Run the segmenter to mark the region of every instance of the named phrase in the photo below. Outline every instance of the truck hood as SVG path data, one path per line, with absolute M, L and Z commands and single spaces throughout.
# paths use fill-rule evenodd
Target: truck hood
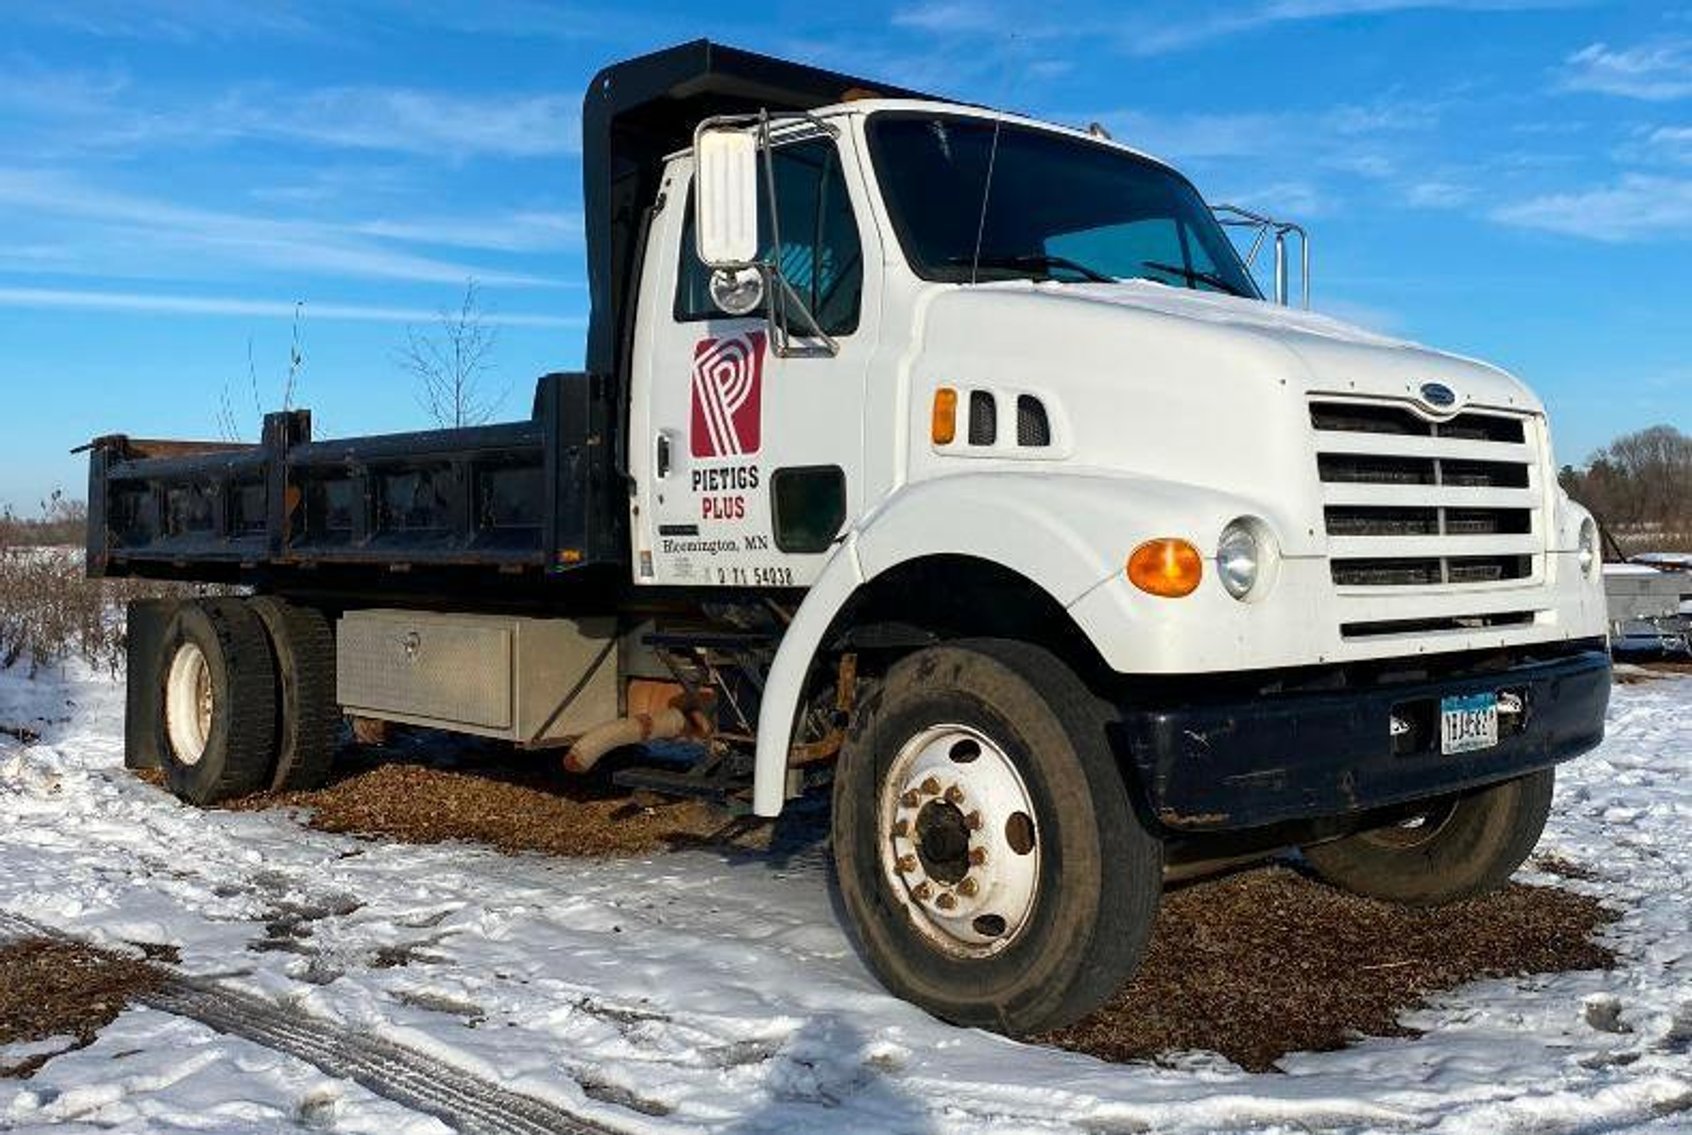
M 921 310 L 910 374 L 920 412 L 911 417 L 916 476 L 976 470 L 980 461 L 1047 462 L 1050 470 L 1112 474 L 1204 489 L 1259 502 L 1251 511 L 1274 522 L 1288 555 L 1320 554 L 1326 546 L 1311 399 L 1358 397 L 1424 401 L 1423 386 L 1436 382 L 1453 390 L 1458 404 L 1537 413 L 1540 405 L 1518 381 L 1494 367 L 1365 330 L 1334 319 L 1261 302 L 1142 283 L 1060 284 L 1009 281 L 969 287 L 938 287 Z M 1014 407 L 1026 395 L 1044 407 L 1051 422 L 1051 443 L 1035 450 L 1021 447 L 1013 430 L 999 430 L 1001 443 L 955 446 L 938 453 L 929 440 L 928 390 L 944 385 L 992 396 L 994 407 Z
M 1107 307 L 1194 331 L 1213 330 L 1217 339 L 1251 338 L 1289 351 L 1302 365 L 1306 391 L 1417 398 L 1424 383 L 1439 382 L 1456 392 L 1459 407 L 1471 404 L 1540 412 L 1540 404 L 1521 382 L 1503 370 L 1480 361 L 1377 333 L 1335 318 L 1259 300 L 1171 287 L 1143 279 L 1105 284 L 1007 282 L 988 285 L 970 291 L 1021 291 L 1040 302 Z

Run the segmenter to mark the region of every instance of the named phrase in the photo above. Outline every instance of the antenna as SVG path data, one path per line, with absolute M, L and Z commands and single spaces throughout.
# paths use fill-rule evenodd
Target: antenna
M 971 264 L 971 285 L 978 283 L 978 271 L 984 234 L 985 222 L 989 205 L 997 152 L 1002 124 L 1002 120 L 995 118 L 994 123 L 994 131 L 990 149 L 987 171 L 984 185 L 975 244 Z

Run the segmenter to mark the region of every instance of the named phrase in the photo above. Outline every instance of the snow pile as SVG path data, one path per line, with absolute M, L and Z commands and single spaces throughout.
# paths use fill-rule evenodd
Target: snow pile
M 617 863 L 505 856 L 474 847 L 383 844 L 305 830 L 284 814 L 197 813 L 121 771 L 122 687 L 82 672 L 33 683 L 0 673 L 0 723 L 26 724 L 44 737 L 32 747 L 0 737 L 0 908 L 102 943 L 157 942 L 179 947 L 184 971 L 218 978 L 322 1020 L 365 1031 L 627 1131 L 848 1132 L 1268 1131 L 1414 1129 L 1448 1134 L 1686 1128 L 1692 1109 L 1692 679 L 1662 679 L 1616 689 L 1609 739 L 1599 752 L 1565 768 L 1544 852 L 1590 867 L 1599 877 L 1566 885 L 1606 897 L 1623 915 L 1606 933 L 1622 959 L 1615 971 L 1481 983 L 1406 1018 L 1424 1037 L 1367 1040 L 1344 1052 L 1289 1056 L 1284 1075 L 1250 1075 L 1208 1054 L 1177 1055 L 1162 1065 L 1118 1066 L 943 1025 L 883 993 L 856 958 L 832 911 L 821 849 L 752 858 L 701 850 Z M 0 1081 L 0 1128 L 69 1121 L 163 1130 L 267 1130 L 300 1123 L 340 1131 L 440 1131 L 440 1125 L 294 1060 L 153 1010 L 131 1009 L 90 1047 L 52 1060 L 29 1082 Z

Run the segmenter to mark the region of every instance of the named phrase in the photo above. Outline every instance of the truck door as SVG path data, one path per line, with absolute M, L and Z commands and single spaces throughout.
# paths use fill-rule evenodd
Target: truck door
M 630 463 L 637 484 L 631 520 L 638 583 L 802 588 L 814 582 L 861 505 L 863 440 L 862 405 L 868 360 L 874 347 L 875 280 L 866 288 L 864 248 L 877 237 L 859 222 L 868 212 L 852 199 L 859 181 L 842 162 L 841 141 L 820 135 L 776 146 L 771 160 L 780 243 L 776 248 L 767 197 L 761 213 L 761 256 L 773 262 L 839 350 L 831 355 L 782 357 L 762 309 L 747 317 L 729 317 L 714 306 L 708 288 L 710 273 L 696 258 L 687 167 L 677 166 L 649 241 L 641 292 L 641 329 L 635 347 Z M 790 327 L 797 333 L 810 324 L 790 308 Z

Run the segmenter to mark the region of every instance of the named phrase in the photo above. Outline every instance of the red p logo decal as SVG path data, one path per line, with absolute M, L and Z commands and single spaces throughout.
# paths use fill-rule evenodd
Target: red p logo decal
M 690 451 L 695 458 L 736 457 L 757 453 L 761 443 L 761 375 L 766 339 L 763 331 L 751 331 L 699 341 L 696 345 L 692 373 L 692 404 L 690 428 Z

